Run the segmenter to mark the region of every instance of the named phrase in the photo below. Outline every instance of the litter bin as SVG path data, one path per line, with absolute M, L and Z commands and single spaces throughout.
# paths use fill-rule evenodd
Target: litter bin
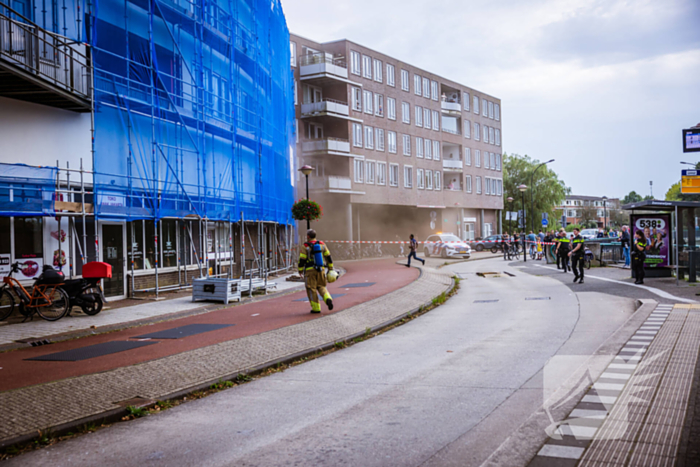
M 688 252 L 689 267 L 689 276 L 688 281 L 691 283 L 695 283 L 697 279 L 697 269 L 700 264 L 700 250 L 694 250 Z

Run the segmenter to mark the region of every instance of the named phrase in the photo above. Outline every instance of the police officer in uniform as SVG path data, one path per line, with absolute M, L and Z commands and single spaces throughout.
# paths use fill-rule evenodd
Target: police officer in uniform
M 572 270 L 575 276 L 573 282 L 583 284 L 584 282 L 584 240 L 581 236 L 578 228 L 574 228 L 573 232 L 575 235 L 572 242 L 573 249 L 569 254 L 572 259 Z
M 566 234 L 565 230 L 561 228 L 557 249 L 557 254 L 560 259 L 561 265 L 564 273 L 566 273 L 570 270 L 569 259 L 570 245 L 570 241 Z
M 311 314 L 321 313 L 321 307 L 318 301 L 318 294 L 321 294 L 329 310 L 333 310 L 333 304 L 332 297 L 326 288 L 327 283 L 325 270 L 324 266 L 327 266 L 329 270 L 333 270 L 333 264 L 330 252 L 324 243 L 316 239 L 317 233 L 312 229 L 307 230 L 307 241 L 300 253 L 299 265 L 298 266 L 299 274 L 304 276 L 307 294 L 311 307 Z
M 643 280 L 645 276 L 644 263 L 646 256 L 645 249 L 646 251 L 647 243 L 644 233 L 640 230 L 636 230 L 634 236 L 634 240 L 632 245 L 631 260 L 632 267 L 635 279 L 635 284 L 643 284 Z
M 558 252 L 560 236 L 561 236 L 560 232 L 556 232 L 552 237 L 550 241 L 552 243 L 554 243 L 554 255 L 556 259 L 556 263 L 558 271 L 560 268 L 561 270 L 561 258 Z

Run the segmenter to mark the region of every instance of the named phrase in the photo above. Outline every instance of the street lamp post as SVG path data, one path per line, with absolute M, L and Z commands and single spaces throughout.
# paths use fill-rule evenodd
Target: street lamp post
M 604 206 L 604 231 L 607 231 L 607 199 L 609 199 L 605 196 L 602 197 L 602 198 Z
M 509 197 L 506 199 L 509 204 L 510 210 L 510 212 L 508 212 L 508 218 L 509 216 L 508 223 L 508 228 L 511 232 L 512 230 L 512 206 L 513 198 L 511 197 Z
M 522 224 L 524 228 L 522 238 L 523 236 L 523 252 L 524 262 L 528 261 L 527 260 L 526 241 L 525 231 L 526 227 L 526 217 L 525 204 L 524 193 L 527 189 L 527 185 L 522 184 L 518 186 L 518 190 L 521 192 L 521 196 L 523 216 L 523 222 Z
M 531 177 L 531 222 L 532 226 L 531 230 L 534 232 L 535 228 L 534 227 L 534 215 L 535 211 L 534 208 L 534 177 L 538 169 L 545 165 L 555 161 L 555 158 L 548 161 L 540 164 L 535 168 Z
M 298 170 L 301 172 L 305 175 L 306 189 L 306 196 L 307 202 L 309 199 L 309 186 L 308 179 L 309 175 L 313 172 L 314 168 L 314 167 L 308 165 L 304 165 Z M 306 224 L 307 222 L 307 230 L 311 229 L 310 228 L 310 221 L 307 217 Z

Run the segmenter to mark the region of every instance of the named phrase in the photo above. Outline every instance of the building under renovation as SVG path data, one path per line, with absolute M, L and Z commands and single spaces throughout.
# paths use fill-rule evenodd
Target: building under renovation
M 183 287 L 202 275 L 264 275 L 291 265 L 294 135 L 293 83 L 290 68 L 289 33 L 279 0 L 1 0 L 0 7 L 0 271 L 4 275 L 13 261 L 22 261 L 23 280 L 35 277 L 49 263 L 69 276 L 80 276 L 83 263 L 96 260 L 111 263 L 114 276 L 103 285 L 108 296 L 123 297 L 142 291 L 158 291 Z

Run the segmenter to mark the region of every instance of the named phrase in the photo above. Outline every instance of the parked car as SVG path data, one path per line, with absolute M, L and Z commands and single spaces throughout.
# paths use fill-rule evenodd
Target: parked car
M 593 239 L 597 238 L 598 230 L 598 229 L 593 228 L 591 229 L 585 229 L 581 230 L 580 235 L 585 239 Z
M 440 256 L 444 258 L 455 257 L 469 258 L 471 254 L 471 247 L 465 242 L 459 239 L 456 235 L 449 233 L 439 234 L 429 236 L 424 243 L 424 254 L 426 257 L 435 256 Z
M 481 240 L 473 241 L 471 243 L 472 248 L 479 252 L 500 245 L 501 237 L 500 235 L 491 235 Z

